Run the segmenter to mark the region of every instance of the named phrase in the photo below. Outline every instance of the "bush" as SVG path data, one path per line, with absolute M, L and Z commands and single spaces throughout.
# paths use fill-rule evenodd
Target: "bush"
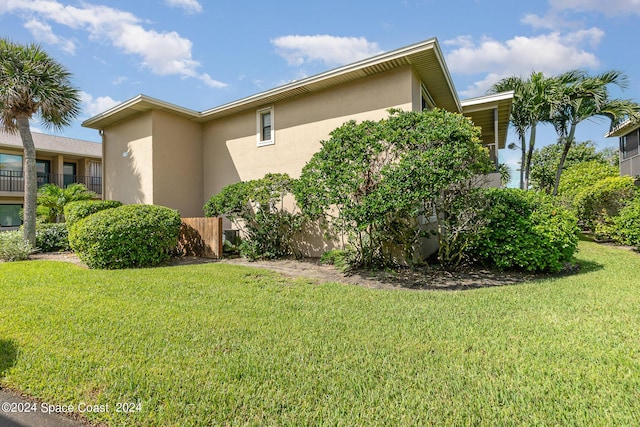
M 501 269 L 520 269 L 528 271 L 548 271 L 555 272 L 561 270 L 566 262 L 571 261 L 578 245 L 578 235 L 577 220 L 573 214 L 558 204 L 552 197 L 543 193 L 531 192 L 514 189 L 495 189 L 485 191 L 489 202 L 483 214 L 486 224 L 476 237 L 476 241 L 468 252 L 469 256 L 491 266 Z
M 63 188 L 49 182 L 38 189 L 37 200 L 37 214 L 40 219 L 50 223 L 57 222 L 64 222 L 63 214 L 65 206 L 69 203 L 82 200 L 89 200 L 96 197 L 96 193 L 90 191 L 82 184 L 78 183 L 74 183 Z
M 637 197 L 626 206 L 620 210 L 618 215 L 612 219 L 612 223 L 613 223 L 611 232 L 612 238 L 618 243 L 633 246 L 640 249 L 640 197 Z
M 283 258 L 294 253 L 292 244 L 294 234 L 302 228 L 303 218 L 299 212 L 290 212 L 284 208 L 284 198 L 290 194 L 293 181 L 287 174 L 267 174 L 261 179 L 235 183 L 223 188 L 221 192 L 211 197 L 204 207 L 205 216 L 210 217 L 225 215 L 242 233 L 242 241 L 239 246 L 240 254 L 250 260 Z
M 0 260 L 10 261 L 26 260 L 33 250 L 30 244 L 24 240 L 22 231 L 6 231 L 4 232 L 0 232 Z
M 156 265 L 168 259 L 170 252 L 177 244 L 181 223 L 180 214 L 176 211 L 162 206 L 148 205 L 128 205 L 110 209 L 102 210 L 83 219 L 71 226 L 69 233 L 69 239 L 71 247 L 77 254 L 81 260 L 91 268 L 117 269 L 121 268 L 144 267 Z
M 113 200 L 87 200 L 83 201 L 77 201 L 68 203 L 64 208 L 64 217 L 69 228 L 75 223 L 84 218 L 92 214 L 103 210 L 122 206 L 121 202 Z
M 577 194 L 574 200 L 574 207 L 581 225 L 588 230 L 594 230 L 600 225 L 604 224 L 612 217 L 616 216 L 621 208 L 629 201 L 633 198 L 635 192 L 634 179 L 628 176 L 617 176 L 613 177 L 609 177 L 599 180 L 588 188 Z
M 41 252 L 67 251 L 70 249 L 68 237 L 68 229 L 66 223 L 38 223 L 36 227 L 36 246 Z
M 347 271 L 355 261 L 357 255 L 353 249 L 342 250 L 340 249 L 333 249 L 323 253 L 320 259 L 320 264 L 328 264 L 333 265 L 339 270 L 343 272 Z
M 596 161 L 589 161 L 576 164 L 570 167 L 563 173 L 559 184 L 558 195 L 563 202 L 569 207 L 575 209 L 577 200 L 582 197 L 582 193 L 588 190 L 599 181 L 608 177 L 615 177 L 619 175 L 619 171 L 616 167 Z

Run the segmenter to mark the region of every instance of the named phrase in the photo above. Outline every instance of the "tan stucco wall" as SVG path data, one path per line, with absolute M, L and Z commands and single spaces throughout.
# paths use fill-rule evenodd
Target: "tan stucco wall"
M 153 164 L 152 129 L 152 116 L 151 112 L 142 114 L 124 122 L 108 127 L 103 135 L 104 193 L 104 198 L 118 200 L 126 204 L 144 203 L 153 204 L 153 181 L 154 177 Z
M 266 105 L 238 114 L 213 121 L 204 125 L 203 140 L 204 178 L 203 197 L 205 201 L 225 186 L 235 182 L 261 178 L 267 173 L 286 173 L 295 178 L 299 177 L 303 167 L 320 148 L 320 141 L 328 139 L 331 131 L 352 119 L 359 122 L 365 120 L 378 120 L 387 116 L 389 108 L 413 109 L 416 78 L 410 66 L 385 73 L 365 78 L 328 89 L 271 105 Z M 275 131 L 275 144 L 261 147 L 257 147 L 257 110 L 273 106 L 273 127 Z M 318 256 L 325 250 L 334 247 L 334 242 L 324 241 L 321 230 L 309 230 L 301 240 L 305 255 Z M 231 224 L 225 220 L 223 228 L 230 228 Z
M 257 148 L 256 109 L 213 121 L 204 125 L 203 139 L 204 179 L 203 196 L 205 200 L 227 185 L 238 181 L 262 178 L 267 172 L 283 172 L 298 178 L 303 166 L 320 147 L 320 141 L 328 138 L 331 131 L 348 120 L 378 120 L 388 115 L 386 110 L 393 107 L 410 110 L 414 107 L 412 97 L 415 78 L 410 66 L 341 85 L 273 105 L 273 124 L 275 131 L 275 144 Z
M 182 217 L 203 217 L 203 172 L 202 149 L 202 125 L 162 111 L 153 111 L 153 118 L 153 200 L 154 204 L 165 206 L 179 210 Z

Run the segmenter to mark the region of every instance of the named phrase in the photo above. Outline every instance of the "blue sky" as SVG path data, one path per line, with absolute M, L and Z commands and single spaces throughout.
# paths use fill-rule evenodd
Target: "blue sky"
M 191 109 L 200 111 L 382 52 L 398 48 L 434 37 L 439 39 L 460 99 L 483 95 L 491 84 L 505 76 L 516 75 L 526 76 L 534 70 L 554 74 L 578 67 L 592 73 L 613 69 L 624 71 L 630 78 L 626 91 L 612 90 L 612 96 L 640 101 L 640 50 L 637 46 L 637 24 L 640 17 L 640 0 L 450 0 L 446 2 L 435 0 L 340 1 L 306 2 L 284 0 L 265 2 L 241 0 L 218 2 L 199 0 L 88 0 L 82 1 L 42 0 L 0 0 L 0 35 L 22 43 L 37 42 L 72 72 L 74 84 L 83 92 L 82 114 L 74 125 L 63 132 L 65 136 L 100 141 L 97 131 L 80 127 L 82 121 L 141 93 Z M 617 145 L 617 141 L 602 136 L 609 129 L 606 120 L 579 125 L 577 141 L 592 140 L 600 147 Z M 537 142 L 541 145 L 555 142 L 555 133 L 549 128 L 540 130 Z M 518 152 L 503 150 L 500 158 L 516 169 Z M 47 132 L 36 122 L 33 130 Z

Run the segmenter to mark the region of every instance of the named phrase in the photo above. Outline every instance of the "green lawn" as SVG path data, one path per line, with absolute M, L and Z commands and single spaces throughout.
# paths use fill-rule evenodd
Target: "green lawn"
M 519 285 L 455 292 L 369 290 L 355 286 L 291 280 L 266 271 L 221 264 L 118 271 L 92 271 L 53 261 L 0 263 L 0 383 L 54 404 L 78 405 L 83 403 L 109 405 L 109 413 L 85 414 L 89 420 L 117 425 L 404 425 L 638 425 L 640 413 L 640 254 L 582 241 L 578 258 L 585 266 L 580 274 Z M 132 413 L 115 413 L 118 402 L 141 403 Z

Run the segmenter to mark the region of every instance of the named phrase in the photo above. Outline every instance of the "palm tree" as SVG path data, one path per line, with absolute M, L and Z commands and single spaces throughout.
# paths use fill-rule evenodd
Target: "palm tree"
M 42 186 L 38 191 L 37 198 L 38 212 L 43 217 L 46 222 L 58 222 L 63 221 L 63 217 L 64 207 L 69 203 L 75 201 L 89 200 L 95 197 L 96 193 L 88 190 L 83 184 L 77 183 L 71 184 L 64 189 L 54 184 L 49 183 Z
M 524 168 L 526 160 L 526 134 L 530 126 L 529 114 L 527 106 L 526 87 L 527 82 L 519 77 L 513 76 L 501 80 L 493 85 L 489 91 L 491 93 L 496 93 L 508 91 L 514 91 L 514 96 L 510 118 L 510 122 L 515 129 L 519 140 L 520 145 L 510 144 L 509 148 L 519 147 L 521 151 L 520 181 L 519 185 L 521 189 L 524 189 Z
M 19 133 L 24 147 L 24 177 L 25 183 L 24 206 L 24 239 L 35 246 L 36 205 L 37 183 L 35 148 L 30 129 L 29 120 L 38 115 L 44 126 L 58 130 L 70 124 L 79 113 L 80 93 L 70 83 L 71 74 L 36 44 L 22 45 L 3 38 L 0 42 L 0 129 L 10 133 Z
M 551 111 L 551 107 L 555 102 L 553 96 L 556 83 L 554 78 L 547 77 L 541 72 L 533 72 L 527 80 L 514 76 L 503 79 L 492 86 L 488 93 L 495 93 L 513 90 L 514 96 L 510 120 L 516 131 L 520 140 L 520 148 L 522 152 L 520 175 L 520 188 L 529 189 L 529 179 L 531 164 L 531 160 L 535 146 L 537 129 L 538 124 L 548 119 Z M 527 131 L 529 131 L 529 142 L 527 145 L 526 136 Z
M 580 71 L 573 71 L 570 78 L 559 79 L 559 90 L 557 98 L 560 102 L 553 110 L 549 120 L 554 125 L 563 149 L 557 168 L 553 190 L 553 195 L 557 195 L 559 183 L 567 155 L 574 142 L 576 127 L 580 122 L 597 116 L 608 117 L 611 121 L 611 128 L 628 117 L 637 115 L 640 111 L 640 105 L 630 100 L 614 99 L 609 99 L 607 87 L 612 84 L 618 86 L 623 89 L 627 87 L 627 77 L 620 71 L 608 71 L 595 76 L 590 76 Z

